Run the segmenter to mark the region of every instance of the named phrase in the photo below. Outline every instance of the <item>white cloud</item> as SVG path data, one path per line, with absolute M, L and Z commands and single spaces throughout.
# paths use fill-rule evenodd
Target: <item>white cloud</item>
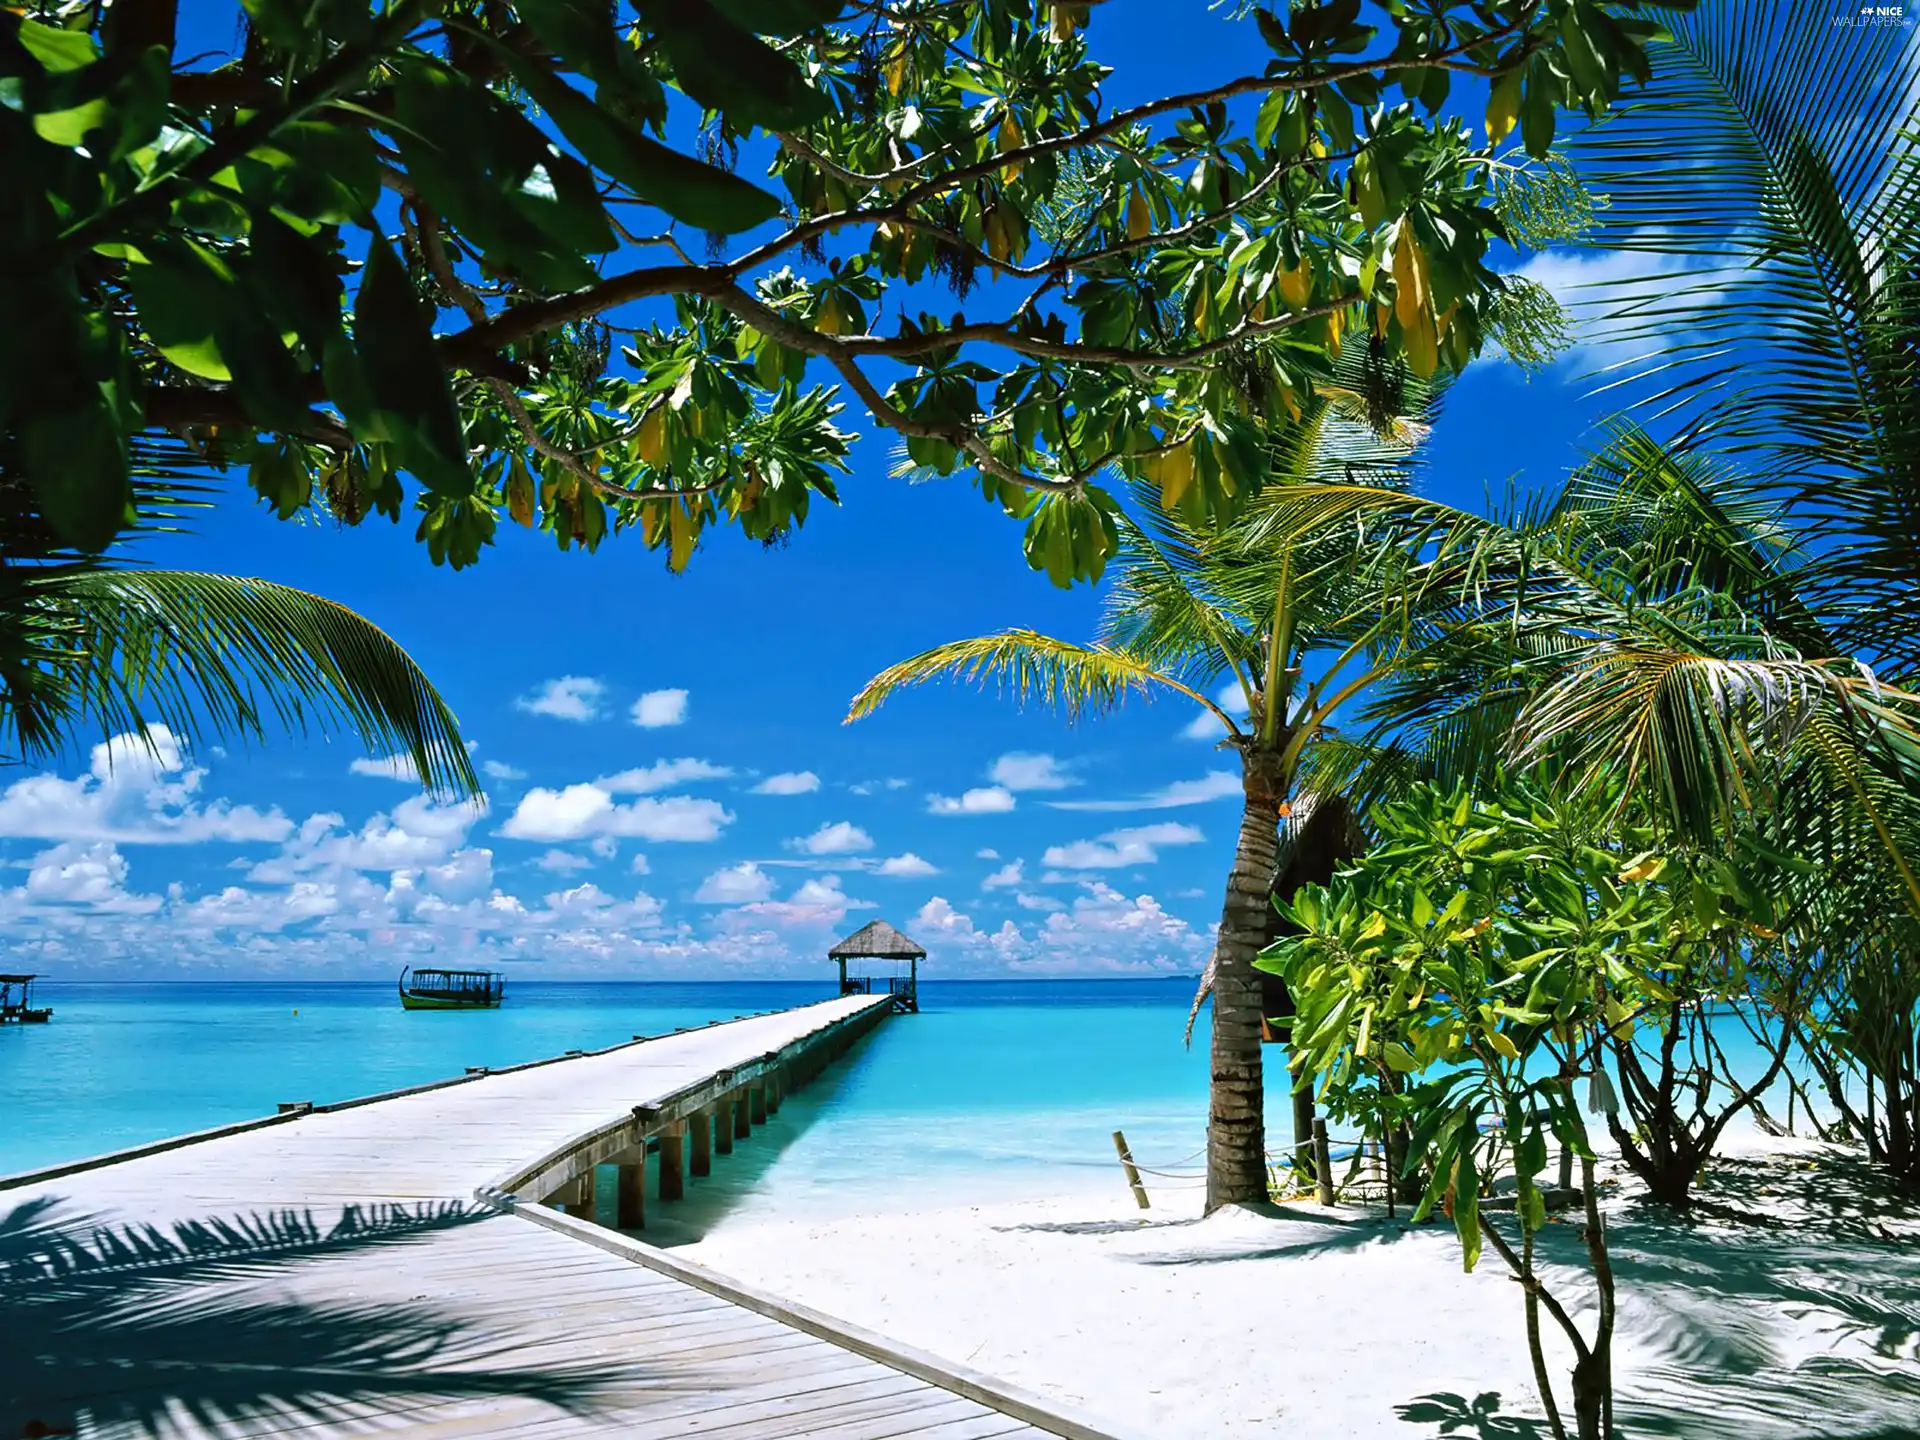
M 550 849 L 534 862 L 539 869 L 556 874 L 566 874 L 592 868 L 595 862 L 587 857 L 559 849 Z
M 527 778 L 525 772 L 501 761 L 487 760 L 482 763 L 482 771 L 488 778 L 498 781 L 517 781 Z
M 753 787 L 751 793 L 778 796 L 790 796 L 814 793 L 820 789 L 821 783 L 817 775 L 810 771 L 786 772 L 770 776 Z
M 748 861 L 713 872 L 705 878 L 694 897 L 697 902 L 708 904 L 735 905 L 768 900 L 773 892 L 773 880 L 753 862 Z
M 1632 321 L 1612 330 L 1594 313 L 1598 296 L 1611 308 L 1635 299 L 1650 301 L 1661 287 L 1679 284 L 1690 267 L 1688 260 L 1654 250 L 1571 251 L 1551 250 L 1534 253 L 1515 274 L 1545 287 L 1568 312 L 1573 345 L 1555 361 L 1556 369 L 1589 375 L 1647 357 L 1658 343 L 1643 334 L 1636 339 L 1622 332 L 1645 321 Z
M 629 866 L 630 872 L 635 875 L 646 875 L 650 873 L 650 866 L 647 855 L 643 853 L 636 853 L 632 858 Z
M 874 842 L 868 833 L 849 822 L 843 821 L 822 825 L 809 836 L 788 841 L 788 846 L 814 856 L 843 855 L 871 849 Z
M 617 804 L 606 790 L 595 784 L 574 784 L 558 790 L 536 787 L 525 795 L 499 833 L 509 838 L 560 843 L 594 837 L 624 837 L 663 842 L 672 841 L 700 842 L 715 839 L 735 817 L 718 802 L 684 796 L 644 797 L 624 805 Z
M 910 782 L 903 778 L 893 777 L 882 780 L 855 783 L 848 786 L 851 793 L 862 796 L 869 796 L 881 790 L 893 791 L 906 787 Z
M 0 793 L 0 836 L 58 841 L 104 840 L 120 844 L 166 844 L 280 842 L 293 832 L 293 823 L 277 808 L 265 812 L 219 800 L 201 805 L 196 798 L 207 772 L 187 765 L 179 741 L 164 727 L 155 726 L 146 742 L 131 734 L 118 735 L 91 748 L 89 773 L 71 781 L 49 773 L 17 780 Z
M 1205 838 L 1196 827 L 1173 823 L 1162 824 L 1122 829 L 1106 833 L 1095 840 L 1085 840 L 1048 848 L 1042 860 L 1046 865 L 1066 870 L 1115 868 L 1154 863 L 1161 847 L 1197 843 Z
M 956 910 L 945 897 L 935 896 L 928 900 L 910 920 L 908 926 L 910 931 L 926 933 L 950 937 L 972 935 L 975 929 L 969 916 Z
M 89 844 L 65 843 L 39 853 L 32 860 L 22 896 L 31 904 L 84 908 L 95 913 L 134 915 L 155 912 L 163 903 L 160 897 L 130 894 L 126 888 L 129 866 L 112 842 L 98 841 Z
M 309 817 L 273 856 L 250 867 L 249 878 L 261 883 L 284 884 L 316 871 L 395 871 L 441 864 L 463 845 L 468 832 L 484 813 L 484 807 L 464 803 L 441 805 L 424 796 L 413 796 L 387 812 L 375 813 L 358 831 L 348 832 L 339 814 L 319 814 Z
M 599 788 L 613 794 L 650 794 L 679 785 L 710 779 L 730 778 L 734 772 L 730 767 L 716 765 L 703 759 L 685 758 L 660 761 L 647 767 L 629 769 L 611 776 L 603 777 L 594 782 Z
M 1005 864 L 982 880 L 981 889 L 988 890 L 1017 886 L 1023 882 L 1023 861 L 1018 858 Z
M 1203 709 L 1179 732 L 1182 738 L 1197 740 L 1223 740 L 1227 732 L 1216 715 Z M 1214 697 L 1215 703 L 1229 714 L 1237 718 L 1246 716 L 1249 712 L 1245 692 L 1237 682 L 1230 681 L 1219 689 Z
M 1001 756 L 990 769 L 988 778 L 996 785 L 1010 791 L 1057 790 L 1080 783 L 1076 778 L 1063 772 L 1056 757 L 1045 753 L 1010 752 Z
M 1106 812 L 1178 808 L 1205 803 L 1228 797 L 1239 797 L 1243 794 L 1242 780 L 1230 771 L 1214 770 L 1197 779 L 1177 781 L 1140 797 L 1124 799 L 1061 801 L 1046 802 L 1051 808 L 1079 811 Z
M 632 724 L 644 728 L 661 728 L 679 725 L 686 720 L 689 692 L 684 689 L 664 689 L 645 693 L 634 703 L 631 712 Z
M 976 851 L 975 858 L 983 860 L 997 860 L 1001 858 L 998 851 L 991 847 L 984 847 Z
M 516 707 L 526 712 L 574 722 L 588 722 L 599 717 L 606 692 L 606 684 L 595 678 L 569 675 L 546 681 L 531 694 L 519 697 L 515 702 Z
M 837 873 L 807 879 L 784 901 L 760 900 L 723 912 L 722 923 L 736 928 L 753 923 L 770 924 L 782 929 L 839 926 L 850 910 L 872 908 L 871 902 L 853 899 L 845 894 Z
M 416 785 L 421 783 L 418 770 L 412 757 L 403 753 L 379 757 L 357 757 L 350 762 L 349 772 L 356 775 L 400 781 Z
M 1014 895 L 1015 904 L 1024 909 L 1052 912 L 1064 909 L 1064 905 L 1057 897 L 1019 892 Z
M 881 875 L 902 878 L 924 877 L 939 873 L 938 868 L 911 851 L 884 859 L 878 865 L 876 872 Z
M 1016 804 L 1013 794 L 1002 786 L 969 789 L 957 798 L 932 793 L 928 798 L 928 812 L 941 816 L 1004 813 L 1013 810 Z

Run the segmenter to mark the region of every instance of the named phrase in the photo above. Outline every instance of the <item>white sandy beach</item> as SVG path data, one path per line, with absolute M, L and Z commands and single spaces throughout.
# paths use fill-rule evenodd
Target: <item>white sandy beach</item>
M 789 1221 L 742 1206 L 681 1254 L 934 1353 L 1026 1386 L 1129 1438 L 1235 1440 L 1241 1437 L 1515 1437 L 1546 1433 L 1530 1370 L 1519 1292 L 1491 1251 L 1469 1277 L 1450 1226 L 1407 1227 L 1370 1211 L 1300 1204 L 1200 1218 L 1197 1190 L 1162 1188 L 1143 1215 L 1115 1171 L 1112 1188 L 1030 1203 L 966 1206 L 827 1221 Z M 1823 1146 L 1747 1135 L 1731 1141 L 1701 1194 L 1768 1220 L 1675 1222 L 1636 1202 L 1630 1182 L 1609 1188 L 1607 1205 L 1620 1294 L 1615 1377 L 1624 1434 L 1772 1438 L 1920 1436 L 1920 1222 L 1831 1181 Z M 1556 1269 L 1554 1291 L 1586 1312 L 1592 1292 L 1580 1271 Z M 1558 1226 L 1549 1252 L 1573 1261 L 1581 1252 L 1572 1225 Z M 1563 1380 L 1571 1355 L 1561 1351 L 1553 1370 Z

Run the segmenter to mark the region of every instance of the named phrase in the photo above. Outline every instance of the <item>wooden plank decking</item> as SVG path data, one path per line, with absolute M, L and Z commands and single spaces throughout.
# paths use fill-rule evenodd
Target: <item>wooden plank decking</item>
M 853 997 L 290 1119 L 68 1173 L 0 1182 L 0 1436 L 69 1431 L 89 1436 L 298 1439 L 400 1433 L 434 1440 L 509 1435 L 525 1440 L 586 1436 L 960 1440 L 1055 1435 L 1101 1440 L 1099 1433 L 1009 1388 L 677 1261 L 621 1235 L 533 1203 L 625 1144 L 624 1159 L 738 1075 L 795 1079 L 819 1064 L 816 1052 L 876 1021 L 888 998 Z

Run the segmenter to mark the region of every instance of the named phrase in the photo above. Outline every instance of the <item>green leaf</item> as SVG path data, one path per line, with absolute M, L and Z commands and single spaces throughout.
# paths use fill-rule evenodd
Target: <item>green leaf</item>
M 134 524 L 133 496 L 119 418 L 103 399 L 75 410 L 33 415 L 17 423 L 19 462 L 32 486 L 38 509 L 63 543 L 93 554 L 105 549 L 122 529 Z
M 99 53 L 90 34 L 83 31 L 71 31 L 54 28 L 24 17 L 19 21 L 16 36 L 22 46 L 51 74 L 65 74 L 88 66 L 99 58 Z
M 675 77 L 685 94 L 705 107 L 722 112 L 736 125 L 781 130 L 797 126 L 828 114 L 826 99 L 813 90 L 797 65 L 720 12 L 710 0 L 636 0 L 641 19 L 658 36 L 672 64 Z
M 502 47 L 501 52 L 524 87 L 586 159 L 674 218 L 710 231 L 731 235 L 772 219 L 782 212 L 778 197 L 726 171 L 664 146 L 562 81 L 538 64 Z
M 473 485 L 458 414 L 434 343 L 429 312 L 415 294 L 409 278 L 383 237 L 372 239 L 355 306 L 354 347 L 364 379 L 366 400 L 405 466 L 431 490 L 455 497 L 470 495 Z
M 742 28 L 758 34 L 785 37 L 801 35 L 837 20 L 846 7 L 845 0 L 712 0 L 714 7 Z
M 1463 1144 L 1454 1172 L 1453 1216 L 1456 1230 L 1463 1247 L 1464 1270 L 1471 1272 L 1478 1263 L 1483 1241 L 1478 1221 L 1479 1179 L 1471 1148 Z

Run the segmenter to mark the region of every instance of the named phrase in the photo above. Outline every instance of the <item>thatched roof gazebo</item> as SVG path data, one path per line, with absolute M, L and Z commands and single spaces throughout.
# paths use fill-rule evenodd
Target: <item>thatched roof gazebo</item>
M 925 949 L 884 920 L 874 920 L 831 948 L 828 955 L 839 964 L 841 996 L 874 993 L 876 977 L 886 980 L 886 992 L 893 996 L 895 1010 L 917 1013 L 917 962 L 928 954 Z M 909 967 L 906 976 L 896 973 L 880 977 L 861 972 L 864 967 L 856 966 L 856 973 L 849 975 L 848 961 L 906 961 Z

